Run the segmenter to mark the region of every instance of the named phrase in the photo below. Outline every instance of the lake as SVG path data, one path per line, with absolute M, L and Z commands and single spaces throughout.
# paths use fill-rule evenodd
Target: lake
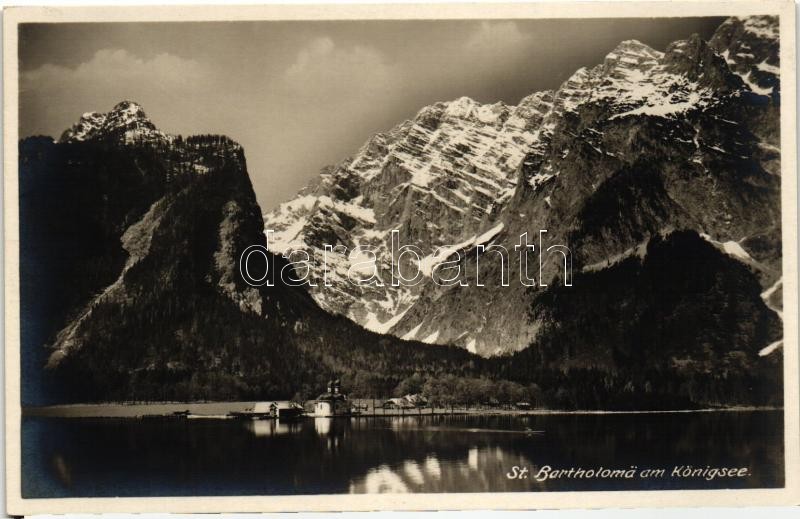
M 22 497 L 257 495 L 386 492 L 465 492 L 751 488 L 782 487 L 784 483 L 783 411 L 727 411 L 723 412 L 621 414 L 548 414 L 528 416 L 478 416 L 474 415 L 316 419 L 310 417 L 291 424 L 272 421 L 159 418 L 62 418 L 24 417 L 22 425 Z M 735 477 L 691 476 L 691 469 L 736 468 Z M 538 481 L 545 468 L 564 471 L 565 476 Z M 682 466 L 686 477 L 672 476 L 675 466 Z M 589 477 L 589 470 L 607 477 Z M 621 477 L 623 470 L 634 477 Z

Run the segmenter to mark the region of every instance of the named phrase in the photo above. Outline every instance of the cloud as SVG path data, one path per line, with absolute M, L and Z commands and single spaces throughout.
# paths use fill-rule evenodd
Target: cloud
M 157 115 L 153 122 L 164 130 L 183 132 L 187 125 L 209 127 L 204 122 L 214 116 L 210 113 L 219 103 L 214 101 L 220 91 L 209 66 L 192 59 L 187 59 L 168 53 L 161 53 L 145 59 L 123 49 L 103 49 L 95 52 L 90 59 L 74 66 L 46 63 L 35 69 L 22 72 L 20 78 L 20 100 L 21 122 L 20 131 L 22 135 L 43 134 L 56 136 L 73 124 L 82 113 L 90 111 L 106 112 L 122 99 L 139 102 L 150 116 Z M 206 109 L 197 111 L 197 105 L 202 101 Z
M 193 81 L 201 80 L 205 75 L 204 67 L 197 61 L 183 58 L 167 53 L 161 53 L 149 59 L 143 59 L 134 55 L 123 49 L 105 49 L 97 51 L 89 61 L 81 63 L 75 67 L 69 67 L 51 64 L 45 64 L 36 69 L 23 72 L 21 78 L 22 89 L 44 90 L 70 89 L 89 85 L 93 88 L 145 83 L 162 85 L 166 88 L 175 88 Z
M 478 59 L 507 58 L 520 50 L 528 47 L 533 42 L 533 36 L 520 30 L 519 25 L 512 21 L 482 21 L 478 28 L 467 40 L 464 46 L 465 55 Z
M 324 36 L 313 39 L 298 52 L 294 61 L 285 71 L 282 77 L 285 86 L 300 96 L 316 97 L 320 96 L 340 98 L 354 101 L 365 96 L 371 97 L 385 95 L 386 91 L 399 87 L 402 76 L 394 65 L 389 64 L 384 56 L 378 50 L 360 45 L 340 47 L 329 37 Z
M 290 65 L 285 74 L 287 78 L 296 78 L 311 71 L 314 65 L 316 60 L 329 58 L 333 54 L 335 47 L 333 40 L 328 37 L 321 37 L 313 40 L 304 48 L 299 51 L 295 62 Z

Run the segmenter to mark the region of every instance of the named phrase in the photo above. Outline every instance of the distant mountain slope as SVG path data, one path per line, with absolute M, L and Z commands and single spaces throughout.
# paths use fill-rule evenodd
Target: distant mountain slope
M 455 344 L 485 356 L 522 350 L 539 340 L 543 324 L 529 308 L 549 289 L 524 287 L 519 280 L 519 257 L 513 250 L 523 232 L 535 239 L 540 229 L 548 230 L 545 247 L 558 243 L 571 248 L 575 270 L 605 267 L 647 245 L 649 239 L 674 229 L 691 229 L 747 264 L 765 290 L 780 280 L 779 40 L 775 16 L 726 19 L 708 43 L 696 36 L 672 43 L 663 53 L 634 40 L 622 42 L 598 66 L 579 70 L 555 91 L 531 94 L 516 107 L 480 104 L 465 98 L 424 108 L 413 119 L 371 139 L 355 156 L 323 172 L 320 182 L 265 216 L 267 228 L 275 231 L 270 247 L 281 252 L 305 249 L 317 263 L 312 277 L 322 279 L 323 245 L 373 245 L 384 286 L 357 287 L 346 279 L 348 269 L 363 257 L 335 254 L 334 290 L 319 286 L 310 292 L 323 307 L 377 331 L 431 343 Z M 469 287 L 439 287 L 427 279 L 415 287 L 390 287 L 391 253 L 389 231 L 398 228 L 402 243 L 420 247 L 429 263 L 437 246 L 454 245 L 468 255 L 462 264 Z M 476 287 L 478 238 L 510 250 L 508 270 L 511 287 L 496 287 L 502 275 L 495 254 L 480 260 L 480 277 L 496 286 Z M 539 283 L 551 285 L 564 274 L 552 255 Z
M 761 299 L 762 288 L 747 266 L 723 252 L 690 230 L 652 238 L 646 246 L 608 267 L 576 273 L 573 287 L 554 287 L 532 303 L 529 310 L 541 327 L 535 345 L 514 354 L 496 358 L 496 376 L 510 379 L 531 378 L 537 381 L 552 406 L 562 408 L 677 408 L 693 404 L 711 408 L 733 401 L 778 404 L 782 401 L 782 357 L 778 354 L 764 355 L 762 348 L 782 338 L 782 321 Z

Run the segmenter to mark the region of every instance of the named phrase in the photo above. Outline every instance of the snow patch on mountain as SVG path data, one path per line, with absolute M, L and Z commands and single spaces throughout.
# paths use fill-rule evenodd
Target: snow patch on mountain
M 702 96 L 696 92 L 691 92 L 685 100 L 676 100 L 672 98 L 661 98 L 658 104 L 650 104 L 653 102 L 648 100 L 648 104 L 639 107 L 613 116 L 609 119 L 634 115 L 644 115 L 664 117 L 670 115 L 683 113 L 698 106 Z
M 422 323 L 420 323 L 405 334 L 402 337 L 402 339 L 407 340 L 412 340 L 416 338 L 419 331 L 422 325 Z
M 782 288 L 783 281 L 781 276 L 771 287 L 764 291 L 761 295 L 762 300 L 765 302 L 766 306 L 772 310 L 783 320 L 783 313 L 782 309 L 773 304 L 771 298 L 775 294 L 777 290 Z
M 730 256 L 747 263 L 754 263 L 756 262 L 747 251 L 743 248 L 739 242 L 730 240 L 723 242 L 718 241 L 714 239 L 706 233 L 700 233 L 700 236 Z
M 85 141 L 104 138 L 114 138 L 123 143 L 128 144 L 144 141 L 168 141 L 173 138 L 158 130 L 148 118 L 140 105 L 130 101 L 119 102 L 109 113 L 86 112 L 82 115 L 79 121 L 63 134 L 60 141 L 65 142 Z
M 435 266 L 447 260 L 457 252 L 471 249 L 479 245 L 486 245 L 500 233 L 504 227 L 504 223 L 501 222 L 479 235 L 474 236 L 454 245 L 440 247 L 436 253 L 424 257 L 420 262 L 420 269 L 426 276 L 430 277 Z
M 390 319 L 382 323 L 378 318 L 376 314 L 371 312 L 366 315 L 363 326 L 369 330 L 377 333 L 386 334 L 404 317 L 410 307 L 404 311 L 399 313 Z
M 423 342 L 427 344 L 436 344 L 436 342 L 439 336 L 440 330 L 436 330 L 430 334 L 424 338 L 423 338 L 421 342 Z

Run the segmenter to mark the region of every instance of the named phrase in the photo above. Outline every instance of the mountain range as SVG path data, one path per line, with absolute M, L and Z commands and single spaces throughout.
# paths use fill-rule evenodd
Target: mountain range
M 376 252 L 375 266 L 385 281 L 393 268 L 389 232 L 398 229 L 402 243 L 418 246 L 430 261 L 439 246 L 463 252 L 467 286 L 439 287 L 429 276 L 419 286 L 356 286 L 347 279 L 347 272 L 361 256 L 330 253 L 338 261 L 330 274 L 335 290 L 320 283 L 310 291 L 322 307 L 373 330 L 427 343 L 454 344 L 486 357 L 522 350 L 537 342 L 543 328 L 539 302 L 557 275 L 564 278 L 563 266 L 551 265 L 534 289 L 519 282 L 519 256 L 513 252 L 521 234 L 528 233 L 534 241 L 540 230 L 547 230 L 547 243 L 568 245 L 575 270 L 585 272 L 608 268 L 631 255 L 641 255 L 652 237 L 691 228 L 711 244 L 751 267 L 765 292 L 780 287 L 779 47 L 777 17 L 726 19 L 708 43 L 696 36 L 671 44 L 663 53 L 634 40 L 622 42 L 598 66 L 578 70 L 556 90 L 533 93 L 514 107 L 500 103 L 484 105 L 467 98 L 425 107 L 412 119 L 370 139 L 354 156 L 322 171 L 318 181 L 265 216 L 266 228 L 275 231 L 269 247 L 280 252 L 307 251 L 315 264 L 313 280 L 322 280 L 323 245 L 372 246 Z M 503 245 L 509 252 L 510 287 L 476 285 L 479 263 L 476 246 Z M 479 276 L 496 283 L 502 278 L 496 254 L 484 253 Z
M 578 70 L 558 90 L 532 93 L 515 106 L 479 103 L 466 97 L 425 107 L 414 118 L 368 140 L 352 157 L 326 169 L 297 197 L 262 216 L 251 186 L 243 148 L 226 136 L 170 136 L 158 130 L 135 102 L 122 102 L 107 114 L 87 113 L 58 140 L 32 136 L 20 142 L 20 224 L 23 402 L 310 397 L 335 375 L 355 394 L 381 397 L 400 390 L 468 394 L 487 380 L 509 399 L 522 395 L 544 406 L 564 408 L 654 408 L 781 403 L 781 249 L 778 20 L 773 17 L 727 19 L 708 42 L 694 36 L 658 51 L 634 40 L 623 42 L 597 66 Z M 390 279 L 392 230 L 423 252 L 422 282 L 414 286 L 356 285 L 347 274 L 362 257 L 328 252 L 329 287 L 323 283 L 325 246 L 372 246 L 380 278 Z M 270 269 L 298 274 L 289 263 L 295 250 L 308 253 L 313 288 L 278 281 L 274 286 L 250 287 L 240 276 L 238 258 L 249 245 L 269 246 L 265 260 Z M 513 249 L 522 235 L 537 236 L 546 229 L 546 243 L 568 247 L 571 270 L 567 275 L 562 254 L 545 253 L 533 287 L 520 282 L 520 258 Z M 465 286 L 443 287 L 433 282 L 431 265 L 458 253 Z M 501 245 L 511 252 L 503 265 L 490 248 Z M 510 286 L 500 286 L 505 270 Z

